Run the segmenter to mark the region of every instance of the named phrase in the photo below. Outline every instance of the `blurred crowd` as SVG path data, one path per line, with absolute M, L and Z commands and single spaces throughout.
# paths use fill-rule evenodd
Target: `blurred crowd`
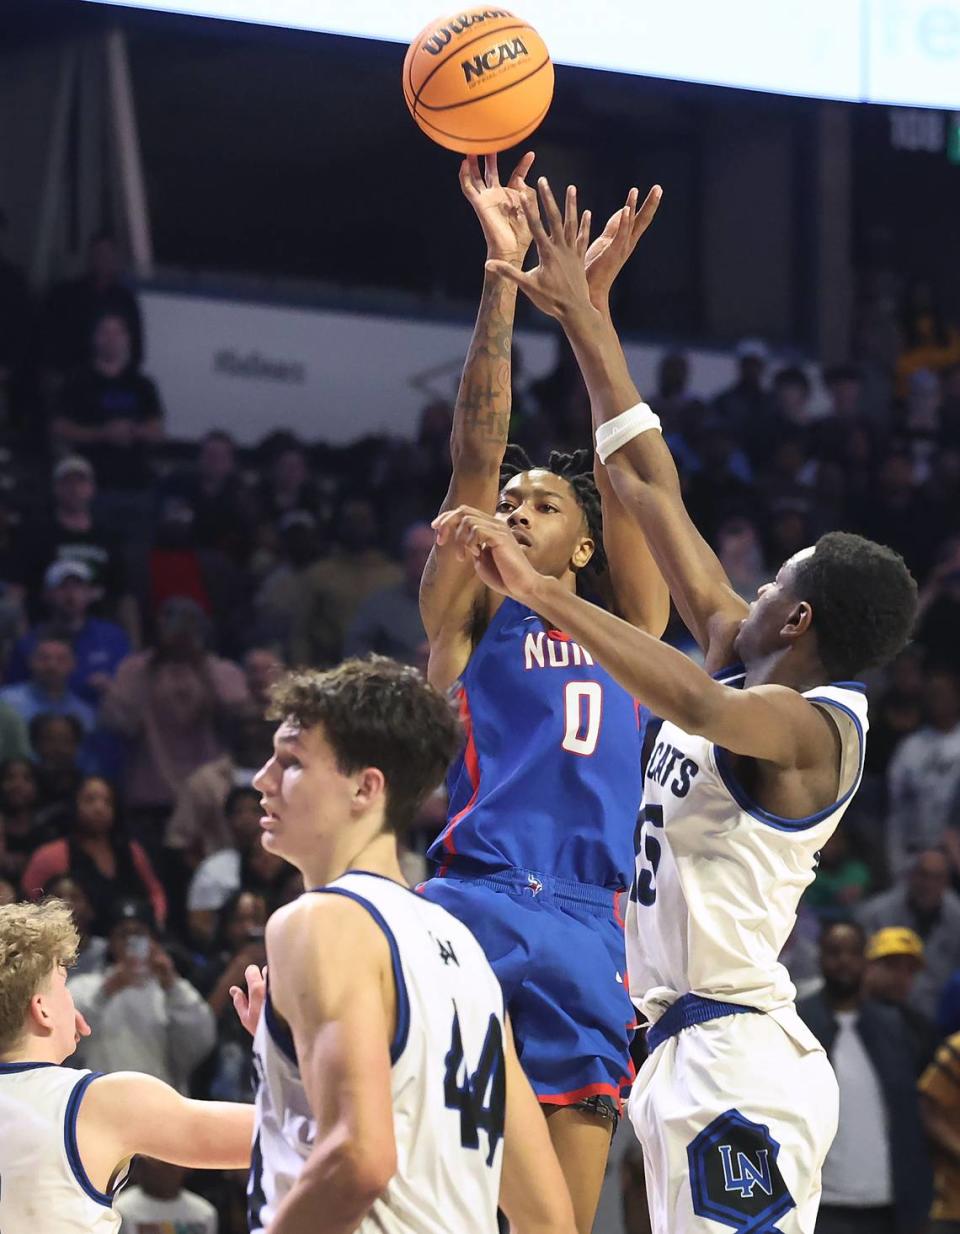
M 270 684 L 287 665 L 326 665 L 373 650 L 423 667 L 427 651 L 416 595 L 449 476 L 450 402 L 425 406 L 414 440 L 370 438 L 340 449 L 272 430 L 255 449 L 239 449 L 226 427 L 192 443 L 167 439 L 162 392 L 149 377 L 149 342 L 111 237 L 92 240 L 85 272 L 34 303 L 20 270 L 0 256 L 0 903 L 54 893 L 72 902 L 85 942 L 70 987 L 95 1032 L 79 1048 L 76 1063 L 104 1070 L 141 1069 L 196 1094 L 241 1101 L 250 1098 L 250 1052 L 228 995 L 248 964 L 264 962 L 263 929 L 270 912 L 300 892 L 296 873 L 259 847 L 259 806 L 250 778 L 270 754 L 272 725 L 264 716 Z M 826 848 L 784 957 L 799 990 L 802 1012 L 831 1052 L 842 1086 L 841 1131 L 827 1167 L 823 1230 L 922 1230 L 931 1211 L 931 1170 L 936 1170 L 935 1220 L 960 1231 L 960 353 L 960 333 L 941 316 L 931 287 L 918 283 L 863 307 L 852 361 L 824 369 L 778 364 L 760 339 L 737 346 L 737 381 L 708 400 L 691 395 L 685 355 L 665 353 L 648 395 L 681 470 L 687 505 L 741 593 L 748 597 L 793 553 L 834 527 L 860 531 L 901 551 L 922 586 L 917 639 L 889 670 L 870 679 L 871 731 L 861 792 Z M 559 345 L 555 371 L 531 382 L 517 365 L 512 434 L 535 459 L 590 443 L 587 398 L 570 355 Z M 127 1200 L 133 1221 L 183 1220 L 213 1231 L 217 1219 L 175 1171 L 147 1163 Z M 242 1179 L 200 1179 L 225 1231 L 243 1229 Z M 426 874 L 423 851 L 445 815 L 440 793 L 426 805 L 406 858 L 411 882 Z M 629 1230 L 643 1228 L 631 1199 L 637 1172 L 629 1154 L 622 1174 Z M 674 622 L 666 637 L 688 650 L 687 634 Z

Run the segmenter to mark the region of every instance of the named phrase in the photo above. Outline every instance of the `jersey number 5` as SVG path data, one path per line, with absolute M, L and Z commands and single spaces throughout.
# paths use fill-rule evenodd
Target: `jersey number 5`
M 454 1004 L 451 1044 L 445 1060 L 444 1092 L 446 1108 L 459 1110 L 460 1116 L 461 1142 L 464 1148 L 476 1149 L 480 1148 L 479 1131 L 486 1131 L 488 1141 L 487 1166 L 491 1166 L 504 1131 L 506 1090 L 505 1069 L 501 1025 L 496 1016 L 492 1014 L 476 1070 L 471 1073 L 465 1060 L 459 1016 Z
M 595 681 L 569 681 L 565 688 L 565 734 L 562 744 L 563 749 L 582 756 L 591 756 L 595 751 L 599 736 L 602 711 L 602 685 Z

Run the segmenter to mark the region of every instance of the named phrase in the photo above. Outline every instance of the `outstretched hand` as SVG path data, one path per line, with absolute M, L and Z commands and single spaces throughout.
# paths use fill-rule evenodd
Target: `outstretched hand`
M 459 177 L 462 191 L 477 215 L 487 243 L 488 257 L 503 260 L 521 266 L 531 243 L 532 236 L 523 205 L 525 199 L 535 199 L 535 192 L 526 183 L 525 178 L 535 160 L 534 152 L 527 152 L 518 162 L 505 186 L 501 185 L 496 154 L 484 156 L 484 169 L 481 173 L 478 157 L 474 155 L 467 156 L 461 164 Z
M 652 223 L 661 202 L 663 191 L 659 185 L 653 185 L 638 210 L 639 191 L 634 187 L 629 192 L 624 206 L 610 217 L 602 233 L 590 246 L 585 255 L 585 270 L 592 304 L 601 311 L 605 308 L 611 287 L 623 266 L 632 254 L 639 240 Z
M 518 285 L 535 305 L 548 315 L 561 319 L 580 309 L 592 310 L 584 265 L 589 242 L 590 212 L 578 213 L 576 186 L 567 187 L 564 213 L 562 217 L 549 184 L 544 176 L 537 182 L 541 209 L 535 197 L 523 199 L 523 208 L 539 254 L 539 266 L 526 273 L 501 260 L 488 260 L 486 267 L 488 271 L 501 274 Z
M 472 507 L 461 506 L 441 514 L 432 522 L 438 546 L 453 544 L 461 561 L 472 556 L 477 575 L 487 587 L 525 603 L 531 598 L 543 576 L 534 569 L 507 523 Z
M 235 1010 L 242 1025 L 250 1035 L 254 1037 L 264 1003 L 266 991 L 266 966 L 261 970 L 258 966 L 251 964 L 246 969 L 244 975 L 247 987 L 246 992 L 240 986 L 232 986 L 229 991 Z

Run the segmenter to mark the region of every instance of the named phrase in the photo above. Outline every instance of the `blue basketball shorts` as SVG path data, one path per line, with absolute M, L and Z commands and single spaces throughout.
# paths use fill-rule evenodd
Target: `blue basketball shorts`
M 516 868 L 480 877 L 461 877 L 454 873 L 429 880 L 416 889 L 467 925 L 481 945 L 502 986 L 519 1058 L 541 1104 L 552 1106 L 601 1105 L 618 1115 L 635 1075 L 629 1048 L 636 1025 L 635 1012 L 627 992 L 621 901 L 626 894 Z

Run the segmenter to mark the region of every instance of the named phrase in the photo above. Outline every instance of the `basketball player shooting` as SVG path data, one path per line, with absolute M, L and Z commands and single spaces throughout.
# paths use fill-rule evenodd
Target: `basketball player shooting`
M 451 770 L 449 822 L 428 853 L 439 869 L 420 890 L 469 926 L 482 946 L 503 988 L 524 1069 L 548 1118 L 549 1131 L 571 1193 L 581 1234 L 591 1230 L 622 1091 L 633 1078 L 628 1048 L 636 1017 L 623 982 L 625 963 L 621 904 L 632 876 L 633 837 L 640 800 L 642 731 L 634 698 L 575 643 L 529 608 L 493 590 L 442 541 L 429 559 L 421 584 L 421 611 L 430 643 L 429 679 L 443 691 L 455 685 L 467 734 L 466 748 Z M 668 616 L 667 592 L 638 525 L 621 506 L 602 468 L 594 477 L 591 456 L 555 454 L 540 467 L 506 443 L 511 410 L 511 347 L 517 288 L 498 268 L 485 271 L 480 307 L 456 402 L 451 447 L 453 472 L 444 510 L 466 503 L 486 511 L 537 568 L 570 592 L 609 584 L 612 605 L 633 625 L 659 637 Z M 495 158 L 464 160 L 459 177 L 463 193 L 479 218 L 490 258 L 519 273 L 532 238 L 522 203 L 534 194 L 524 181 L 534 156 L 527 153 L 503 186 Z M 600 242 L 587 256 L 590 293 L 604 299 L 622 264 L 620 250 Z
M 190 1168 L 239 1169 L 249 1166 L 253 1124 L 252 1105 L 189 1100 L 156 1078 L 128 1071 L 105 1075 L 64 1066 L 80 1038 L 91 1032 L 74 1005 L 67 983 L 68 970 L 75 960 L 80 940 L 67 903 L 49 899 L 39 905 L 15 904 L 0 907 L 0 1230 L 8 1234 L 116 1234 L 122 1221 L 112 1202 L 125 1178 L 130 1158 L 137 1153 Z
M 397 840 L 437 784 L 462 737 L 450 704 L 413 669 L 377 657 L 347 661 L 329 672 L 295 672 L 273 687 L 274 754 L 253 780 L 263 799 L 263 846 L 299 868 L 310 891 L 272 916 L 267 928 L 268 986 L 265 995 L 256 968 L 247 971 L 248 993 L 233 991 L 236 1008 L 255 1041 L 256 1130 L 248 1191 L 250 1234 L 487 1234 L 496 1234 L 498 1201 L 517 1234 L 575 1234 L 572 1206 L 537 1103 L 517 1061 L 499 985 L 476 940 L 459 921 L 407 888 L 398 862 Z
M 536 305 L 562 322 L 590 392 L 598 454 L 621 501 L 641 525 L 682 617 L 704 651 L 708 673 L 675 650 L 590 604 L 539 571 L 501 522 L 476 509 L 450 510 L 436 520 L 438 542 L 471 560 L 484 585 L 521 602 L 573 637 L 664 722 L 646 770 L 644 817 L 626 921 L 631 996 L 647 1022 L 648 1056 L 631 1094 L 629 1113 L 643 1147 L 654 1234 L 713 1230 L 718 1222 L 736 1230 L 812 1234 L 819 1202 L 821 1165 L 837 1128 L 838 1088 L 825 1053 L 795 1012 L 795 990 L 778 959 L 819 856 L 861 781 L 867 720 L 866 697 L 856 675 L 895 656 L 908 639 L 916 613 L 916 585 L 897 553 L 858 536 L 832 532 L 785 563 L 749 606 L 736 594 L 717 557 L 695 529 L 682 503 L 677 471 L 652 412 L 640 400 L 609 316 L 592 305 L 584 269 L 588 227 L 578 215 L 575 188 L 568 189 L 563 216 L 545 180 L 539 183 L 544 219 L 534 202 L 523 203 L 541 261 L 529 274 L 497 261 L 492 268 L 523 289 Z M 609 244 L 626 253 L 636 221 L 637 194 L 632 191 Z M 655 188 L 639 213 L 655 211 L 661 194 Z

